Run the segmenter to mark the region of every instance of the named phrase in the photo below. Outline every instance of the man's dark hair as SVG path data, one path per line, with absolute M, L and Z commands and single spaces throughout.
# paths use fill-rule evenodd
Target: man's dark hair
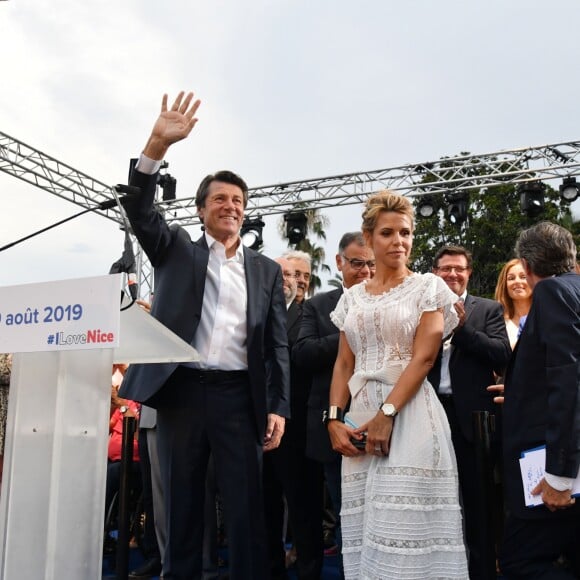
M 467 266 L 471 271 L 472 267 L 472 262 L 473 260 L 471 252 L 465 248 L 461 246 L 447 245 L 449 246 L 444 246 L 439 249 L 436 254 L 433 261 L 433 267 L 434 269 L 438 268 L 438 264 L 441 257 L 445 255 L 457 255 L 464 256 L 467 261 Z
M 341 255 L 344 251 L 350 244 L 355 243 L 363 248 L 366 244 L 361 231 L 357 231 L 355 232 L 349 232 L 344 234 L 340 240 L 338 250 Z
M 248 187 L 246 183 L 239 175 L 227 170 L 221 170 L 214 174 L 210 174 L 205 177 L 200 184 L 196 193 L 195 199 L 195 203 L 198 210 L 205 206 L 205 202 L 207 197 L 210 184 L 215 181 L 231 184 L 237 186 L 242 190 L 244 201 L 244 209 L 247 205 L 248 199 Z
M 559 274 L 575 271 L 577 249 L 572 234 L 562 226 L 546 221 L 537 224 L 521 232 L 516 245 L 517 256 L 521 259 L 525 259 L 532 272 L 538 276 L 544 278 Z

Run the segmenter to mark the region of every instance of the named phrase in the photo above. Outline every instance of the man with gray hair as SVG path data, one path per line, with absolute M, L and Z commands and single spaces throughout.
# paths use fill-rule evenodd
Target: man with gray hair
M 571 495 L 572 483 L 578 474 L 580 465 L 580 276 L 575 272 L 577 247 L 569 230 L 549 222 L 542 222 L 521 233 L 515 249 L 526 273 L 528 283 L 533 290 L 533 303 L 506 374 L 504 413 L 504 459 L 506 514 L 505 532 L 500 565 L 505 578 L 544 578 L 552 580 L 578 578 L 580 573 L 578 543 L 580 536 L 580 507 Z M 542 497 L 543 505 L 532 508 L 525 505 L 519 462 L 522 453 L 544 445 L 546 452 L 544 476 L 531 492 Z M 569 568 L 561 567 L 562 556 L 570 558 Z
M 296 273 L 293 265 L 289 260 L 284 257 L 280 257 L 273 260 L 280 265 L 282 271 L 283 283 L 283 290 L 287 308 L 289 308 L 296 296 L 297 290 Z
M 306 410 L 311 381 L 310 369 L 299 369 L 291 363 L 290 370 L 290 417 L 287 421 L 285 433 L 279 448 L 264 456 L 264 488 L 266 521 L 268 533 L 271 580 L 283 580 L 287 578 L 285 553 L 283 539 L 284 507 L 283 500 L 285 496 L 288 509 L 288 519 L 297 556 L 297 575 L 300 580 L 319 580 L 322 571 L 323 555 L 322 526 L 322 493 L 322 469 L 317 463 L 306 457 Z M 304 251 L 288 251 L 282 257 L 295 272 L 296 296 L 288 308 L 287 331 L 288 342 L 290 347 L 296 342 L 302 319 L 302 310 L 308 294 L 311 276 L 311 256 Z
M 311 256 L 306 252 L 298 250 L 293 250 L 284 253 L 283 257 L 290 261 L 295 270 L 297 285 L 296 303 L 301 304 L 308 297 L 310 288 L 312 261 Z

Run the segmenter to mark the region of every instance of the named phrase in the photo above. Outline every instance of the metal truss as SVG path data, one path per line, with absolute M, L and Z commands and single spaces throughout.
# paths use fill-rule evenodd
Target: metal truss
M 540 180 L 544 181 L 564 177 L 578 172 L 580 165 L 580 141 L 501 151 L 479 155 L 462 155 L 431 162 L 408 164 L 386 169 L 344 174 L 328 177 L 289 182 L 281 184 L 250 188 L 246 216 L 256 214 L 262 216 L 285 213 L 299 205 L 311 209 L 329 209 L 341 206 L 364 203 L 369 195 L 383 189 L 389 189 L 407 196 L 417 196 L 442 192 L 455 191 Z M 167 206 L 167 222 L 177 221 L 183 225 L 197 224 L 194 197 L 161 204 Z
M 5 134 L 0 131 L 0 170 L 82 207 L 86 209 L 94 208 L 97 204 L 115 198 L 110 186 L 97 180 L 48 155 L 29 146 Z M 98 213 L 121 224 L 123 220 L 118 207 L 108 210 L 94 210 Z
M 533 147 L 525 147 L 477 155 L 465 154 L 429 162 L 407 164 L 380 170 L 358 172 L 251 188 L 245 214 L 265 216 L 285 213 L 297 207 L 324 210 L 342 206 L 364 203 L 369 195 L 381 189 L 390 189 L 411 197 L 435 193 L 490 187 L 496 185 L 515 184 L 538 180 L 546 181 L 565 177 L 580 172 L 580 140 Z M 89 176 L 5 134 L 0 131 L 0 170 L 87 209 L 94 209 L 96 204 L 115 198 L 112 187 Z M 163 212 L 168 223 L 177 222 L 184 226 L 199 225 L 194 196 L 170 201 L 156 201 L 157 208 Z M 153 287 L 153 274 L 149 264 L 138 249 L 137 255 L 141 293 Z M 124 219 L 119 207 L 108 210 L 94 210 L 99 214 L 124 226 Z

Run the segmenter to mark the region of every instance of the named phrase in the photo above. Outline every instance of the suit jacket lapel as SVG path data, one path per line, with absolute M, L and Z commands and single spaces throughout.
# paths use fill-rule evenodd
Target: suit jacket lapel
M 297 322 L 299 321 L 302 309 L 300 305 L 295 301 L 293 301 L 288 310 L 287 323 L 287 329 L 290 334 L 290 331 Z
M 467 295 L 465 301 L 465 319 L 464 323 L 466 323 L 474 309 L 476 307 L 477 301 L 474 297 L 468 294 Z
M 194 306 L 195 312 L 201 314 L 206 277 L 207 268 L 209 259 L 209 249 L 204 234 L 203 236 L 194 242 L 193 243 L 193 257 L 194 279 Z
M 263 273 L 258 255 L 253 255 L 248 252 L 246 247 L 244 247 L 244 266 L 246 278 L 247 298 L 247 345 L 251 344 L 251 340 L 253 331 L 256 327 L 258 318 L 257 314 L 261 311 L 260 306 L 260 288 L 264 287 Z
M 467 294 L 464 304 L 465 310 L 465 319 L 464 324 L 467 324 L 468 321 L 477 304 L 477 300 L 471 295 Z M 454 345 L 449 359 L 449 371 L 451 376 L 453 366 L 459 354 L 457 349 Z

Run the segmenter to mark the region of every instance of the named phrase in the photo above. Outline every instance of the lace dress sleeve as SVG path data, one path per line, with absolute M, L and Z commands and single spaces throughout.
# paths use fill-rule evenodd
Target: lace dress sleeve
M 425 279 L 424 291 L 422 294 L 419 305 L 420 312 L 431 311 L 442 309 L 444 317 L 444 329 L 443 336 L 450 334 L 457 325 L 459 320 L 457 314 L 453 305 L 459 300 L 458 296 L 452 292 L 441 278 L 430 273 L 424 275 Z
M 348 312 L 349 292 L 345 291 L 339 300 L 336 306 L 334 311 L 330 313 L 331 320 L 340 331 L 344 331 L 344 323 Z

